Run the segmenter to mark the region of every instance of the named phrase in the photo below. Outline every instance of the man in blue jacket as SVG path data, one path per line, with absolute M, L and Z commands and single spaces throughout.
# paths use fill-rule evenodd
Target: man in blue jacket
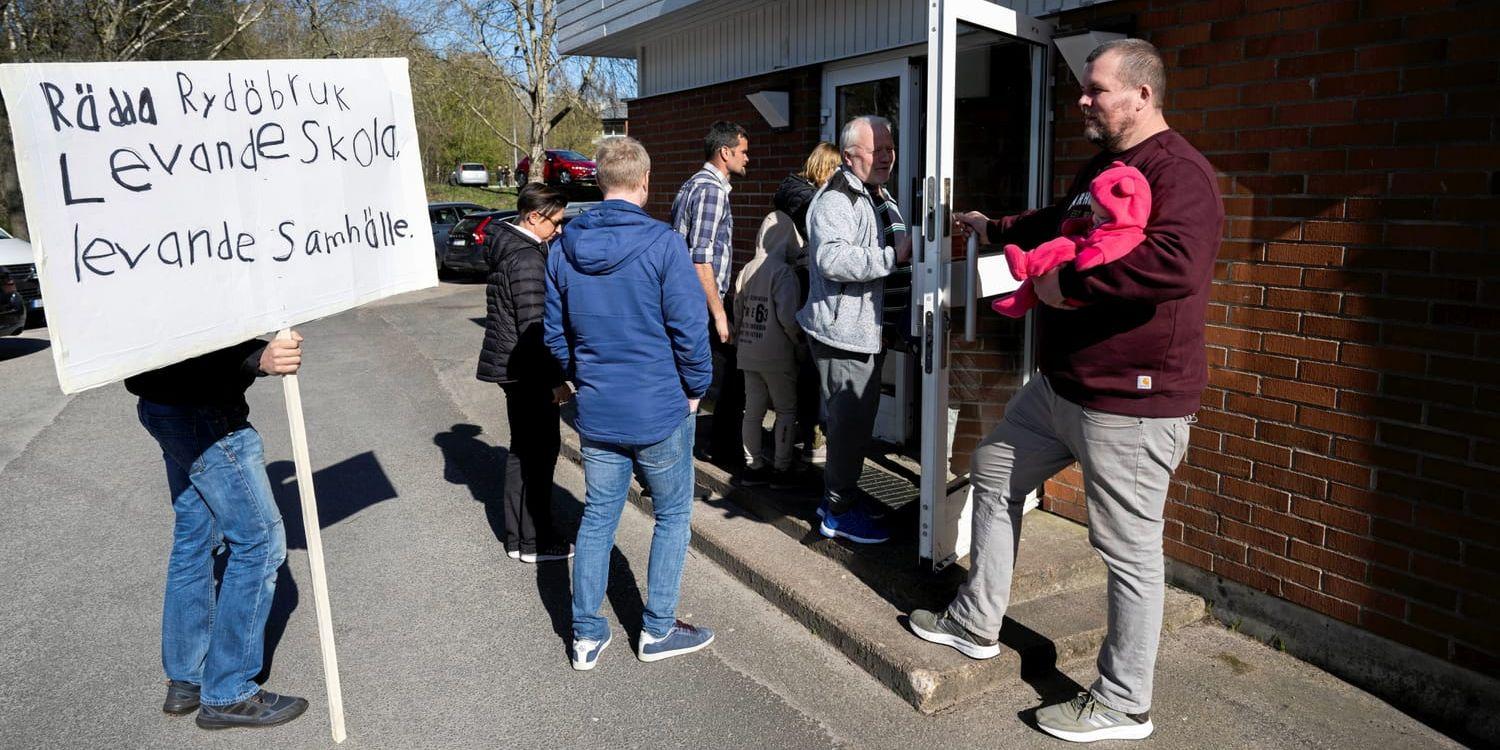
M 608 623 L 598 614 L 605 595 L 614 538 L 634 467 L 638 466 L 652 491 L 655 525 L 649 561 L 647 598 L 637 656 L 647 662 L 696 651 L 713 641 L 713 631 L 676 620 L 675 613 L 688 541 L 694 478 L 692 450 L 697 403 L 712 381 L 706 300 L 681 236 L 643 211 L 649 184 L 650 158 L 639 142 L 626 136 L 604 139 L 595 160 L 605 201 L 572 222 L 548 261 L 544 324 L 547 345 L 577 389 L 577 429 L 581 438 L 586 487 L 584 512 L 576 540 L 573 573 L 573 668 L 591 670 L 612 636 Z

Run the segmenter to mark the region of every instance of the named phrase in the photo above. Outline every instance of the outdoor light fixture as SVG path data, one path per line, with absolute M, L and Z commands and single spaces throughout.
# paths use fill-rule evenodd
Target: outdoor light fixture
M 1055 37 L 1053 41 L 1064 58 L 1075 77 L 1081 84 L 1087 56 L 1100 45 L 1109 41 L 1126 38 L 1125 34 L 1112 32 L 1086 31 L 1078 34 Z
M 789 93 L 785 91 L 762 91 L 746 95 L 747 98 L 766 121 L 770 127 L 774 129 L 787 127 L 790 123 L 789 106 Z

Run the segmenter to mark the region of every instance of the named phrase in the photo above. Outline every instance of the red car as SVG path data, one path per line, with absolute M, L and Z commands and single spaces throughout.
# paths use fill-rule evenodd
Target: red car
M 542 175 L 542 182 L 562 188 L 589 187 L 597 187 L 597 167 L 595 162 L 579 152 L 563 149 L 547 149 Z M 517 184 L 524 185 L 529 179 L 531 163 L 529 157 L 522 159 L 516 170 Z

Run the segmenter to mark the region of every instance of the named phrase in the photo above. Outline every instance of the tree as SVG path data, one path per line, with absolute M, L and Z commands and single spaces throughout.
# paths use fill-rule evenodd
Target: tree
M 459 39 L 474 39 L 472 50 L 481 53 L 488 66 L 477 72 L 472 82 L 481 90 L 496 89 L 509 92 L 519 106 L 526 126 L 525 139 L 512 135 L 471 102 L 469 108 L 497 138 L 528 154 L 533 163 L 540 163 L 550 134 L 575 111 L 597 124 L 599 112 L 606 98 L 618 88 L 617 82 L 629 71 L 629 67 L 596 58 L 559 57 L 556 47 L 557 8 L 554 0 L 459 0 L 460 13 L 469 35 L 454 35 Z M 541 169 L 530 170 L 529 180 L 541 181 Z
M 126 61 L 163 58 L 216 59 L 266 14 L 273 0 L 226 1 L 201 5 L 195 0 L 6 0 L 0 3 L 0 28 L 5 36 L 0 58 L 4 62 L 89 61 Z M 5 204 L 5 213 L 11 233 L 24 239 L 28 235 L 7 110 L 0 105 L 0 188 Z

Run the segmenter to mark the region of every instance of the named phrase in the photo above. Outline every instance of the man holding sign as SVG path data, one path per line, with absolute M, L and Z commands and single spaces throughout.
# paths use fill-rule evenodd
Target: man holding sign
M 304 711 L 307 702 L 263 692 L 250 679 L 260 668 L 262 639 L 274 574 L 285 554 L 279 517 L 269 497 L 258 437 L 246 421 L 243 393 L 256 374 L 290 374 L 283 381 L 334 742 L 346 737 L 317 507 L 296 368 L 300 358 L 291 327 L 437 282 L 406 60 L 380 59 L 0 64 L 0 79 L 48 320 L 59 384 L 67 394 L 129 378 L 142 401 L 142 421 L 163 446 L 178 514 L 178 536 L 169 573 L 164 655 L 172 685 L 166 709 L 184 713 L 201 703 L 200 726 L 266 726 L 289 720 Z M 211 552 L 222 538 L 231 554 L 218 601 L 213 597 Z M 292 343 L 241 343 L 267 330 L 282 330 Z
M 139 397 L 138 418 L 162 449 L 175 516 L 173 543 L 168 565 L 162 624 L 162 660 L 169 681 L 163 712 L 181 716 L 198 709 L 197 725 L 206 729 L 276 726 L 298 718 L 308 707 L 307 699 L 275 694 L 261 689 L 252 679 L 261 671 L 265 632 L 278 571 L 286 556 L 285 532 L 264 466 L 261 438 L 249 421 L 244 393 L 258 375 L 295 375 L 301 363 L 300 334 L 266 343 L 255 339 L 126 379 L 126 390 Z M 227 562 L 216 595 L 214 554 L 227 547 Z

